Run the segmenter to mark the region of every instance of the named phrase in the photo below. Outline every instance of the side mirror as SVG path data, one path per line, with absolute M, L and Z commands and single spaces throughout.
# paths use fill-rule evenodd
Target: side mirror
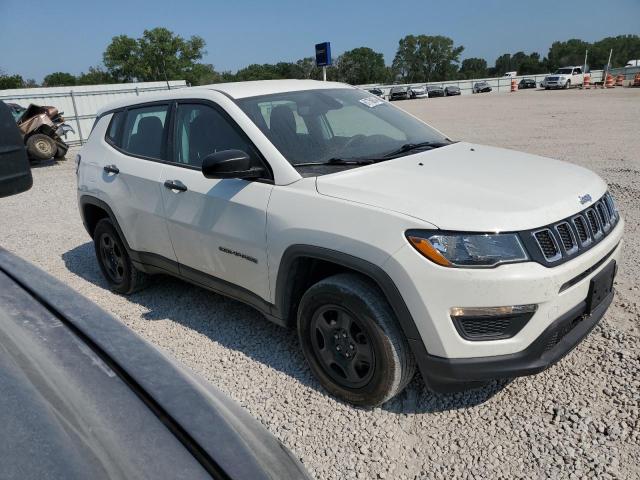
M 29 190 L 33 183 L 30 166 L 23 139 L 9 108 L 3 101 L 0 101 L 0 198 L 20 193 Z
M 224 150 L 207 155 L 203 160 L 202 165 L 202 173 L 206 178 L 215 179 L 225 179 L 229 178 L 248 179 L 259 178 L 264 175 L 264 169 L 261 167 L 251 167 L 251 160 L 249 156 L 246 152 L 239 150 Z

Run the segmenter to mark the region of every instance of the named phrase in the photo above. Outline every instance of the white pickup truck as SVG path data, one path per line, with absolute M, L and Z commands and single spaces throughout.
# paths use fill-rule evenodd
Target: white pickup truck
M 541 84 L 545 89 L 556 88 L 563 88 L 567 89 L 572 87 L 582 86 L 584 82 L 584 77 L 583 68 L 580 66 L 566 66 L 558 69 L 552 74 L 545 77 Z

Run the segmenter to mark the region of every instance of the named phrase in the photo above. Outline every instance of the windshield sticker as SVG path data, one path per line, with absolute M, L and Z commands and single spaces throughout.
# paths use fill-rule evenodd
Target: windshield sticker
M 363 98 L 358 101 L 362 103 L 370 108 L 371 108 L 375 107 L 384 103 L 384 100 L 381 99 L 375 96 L 371 96 L 369 97 Z

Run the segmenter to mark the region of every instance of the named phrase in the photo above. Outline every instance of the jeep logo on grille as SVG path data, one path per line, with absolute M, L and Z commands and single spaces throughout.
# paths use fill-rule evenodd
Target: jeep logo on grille
M 586 194 L 578 197 L 581 205 L 583 205 L 591 201 L 592 201 L 592 196 L 591 198 L 590 194 Z

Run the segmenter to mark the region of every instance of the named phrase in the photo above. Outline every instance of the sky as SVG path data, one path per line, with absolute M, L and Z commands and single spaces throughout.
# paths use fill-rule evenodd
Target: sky
M 252 63 L 273 63 L 313 56 L 315 43 L 330 41 L 334 58 L 347 50 L 365 45 L 384 54 L 386 64 L 391 64 L 401 38 L 409 34 L 446 35 L 465 48 L 461 58 L 483 57 L 492 65 L 499 54 L 537 51 L 544 57 L 553 41 L 575 38 L 591 41 L 621 34 L 640 34 L 640 0 L 534 0 L 530 1 L 486 0 L 413 0 L 409 2 L 345 0 L 329 0 L 309 2 L 303 0 L 223 1 L 190 0 L 154 1 L 129 0 L 83 1 L 0 0 L 0 70 L 40 81 L 48 72 L 63 71 L 77 74 L 101 63 L 103 52 L 113 36 L 121 34 L 138 37 L 147 29 L 163 26 L 184 37 L 202 36 L 207 44 L 204 62 L 213 64 L 217 71 L 236 70 Z

